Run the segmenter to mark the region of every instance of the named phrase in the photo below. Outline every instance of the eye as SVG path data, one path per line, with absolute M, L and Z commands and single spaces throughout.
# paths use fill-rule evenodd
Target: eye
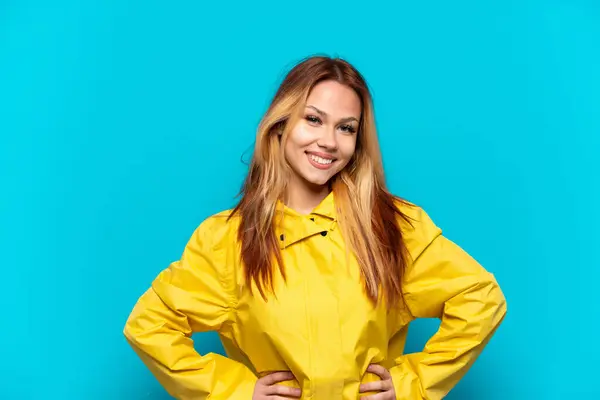
M 321 124 L 321 119 L 313 115 L 309 115 L 304 118 L 310 123 L 313 124 Z
M 352 134 L 356 132 L 355 128 L 351 125 L 343 125 L 339 127 L 343 132 L 352 133 Z

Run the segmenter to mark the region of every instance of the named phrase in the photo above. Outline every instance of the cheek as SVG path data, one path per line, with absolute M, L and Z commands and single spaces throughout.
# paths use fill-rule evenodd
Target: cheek
M 294 147 L 304 147 L 310 144 L 315 139 L 315 135 L 313 129 L 315 129 L 300 122 L 290 133 L 287 143 Z
M 297 154 L 299 150 L 303 147 L 302 143 L 304 142 L 306 134 L 301 127 L 297 127 L 292 131 L 291 131 L 286 140 L 284 149 L 284 153 L 287 160 L 289 162 L 297 158 Z
M 315 135 L 312 129 L 304 124 L 299 124 L 290 133 L 286 140 L 285 149 L 285 155 L 288 160 L 293 159 L 298 157 L 297 153 L 302 152 L 315 140 Z
M 347 140 L 341 140 L 339 146 L 339 150 L 342 155 L 342 156 L 346 163 L 352 158 L 355 152 L 356 148 L 356 136 L 352 136 L 352 137 L 343 138 Z

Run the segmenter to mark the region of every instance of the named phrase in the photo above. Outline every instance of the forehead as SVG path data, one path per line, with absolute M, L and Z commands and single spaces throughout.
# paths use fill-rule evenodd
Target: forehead
M 306 106 L 313 106 L 331 115 L 342 118 L 353 116 L 357 118 L 361 115 L 361 102 L 359 97 L 353 89 L 347 86 L 334 81 L 324 81 L 315 85 L 309 94 Z

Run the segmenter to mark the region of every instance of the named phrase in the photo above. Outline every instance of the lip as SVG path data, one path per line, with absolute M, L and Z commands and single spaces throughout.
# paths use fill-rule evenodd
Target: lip
M 337 159 L 331 155 L 331 154 L 319 152 L 310 151 L 306 151 L 306 153 L 310 155 L 314 155 L 321 158 L 335 161 Z
M 329 154 L 316 152 L 310 152 L 306 151 L 308 161 L 310 162 L 312 166 L 318 169 L 322 170 L 326 170 L 332 168 L 333 164 L 335 163 L 336 159 Z M 317 156 L 324 159 L 331 160 L 333 161 L 329 164 L 320 164 L 313 160 L 312 161 L 311 155 Z

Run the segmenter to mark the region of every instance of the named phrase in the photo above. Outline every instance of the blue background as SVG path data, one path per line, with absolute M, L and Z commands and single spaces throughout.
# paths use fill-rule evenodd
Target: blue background
M 394 192 L 423 206 L 448 235 L 497 275 L 510 304 L 507 319 L 473 368 L 448 399 L 561 399 L 600 396 L 598 377 L 598 257 L 600 120 L 600 4 L 596 1 L 502 1 L 354 2 L 298 3 L 266 2 L 223 3 L 138 1 L 14 1 L 0 1 L 0 236 L 2 275 L 0 397 L 4 399 L 164 399 L 169 398 L 124 341 L 121 330 L 134 303 L 158 272 L 178 257 L 194 228 L 208 215 L 233 205 L 246 168 L 240 159 L 249 156 L 256 126 L 282 76 L 294 62 L 316 52 L 345 57 L 359 68 L 372 86 L 389 185 Z M 419 321 L 411 332 L 409 351 L 419 350 L 436 328 L 436 321 Z M 199 336 L 198 351 L 221 350 L 214 335 Z

